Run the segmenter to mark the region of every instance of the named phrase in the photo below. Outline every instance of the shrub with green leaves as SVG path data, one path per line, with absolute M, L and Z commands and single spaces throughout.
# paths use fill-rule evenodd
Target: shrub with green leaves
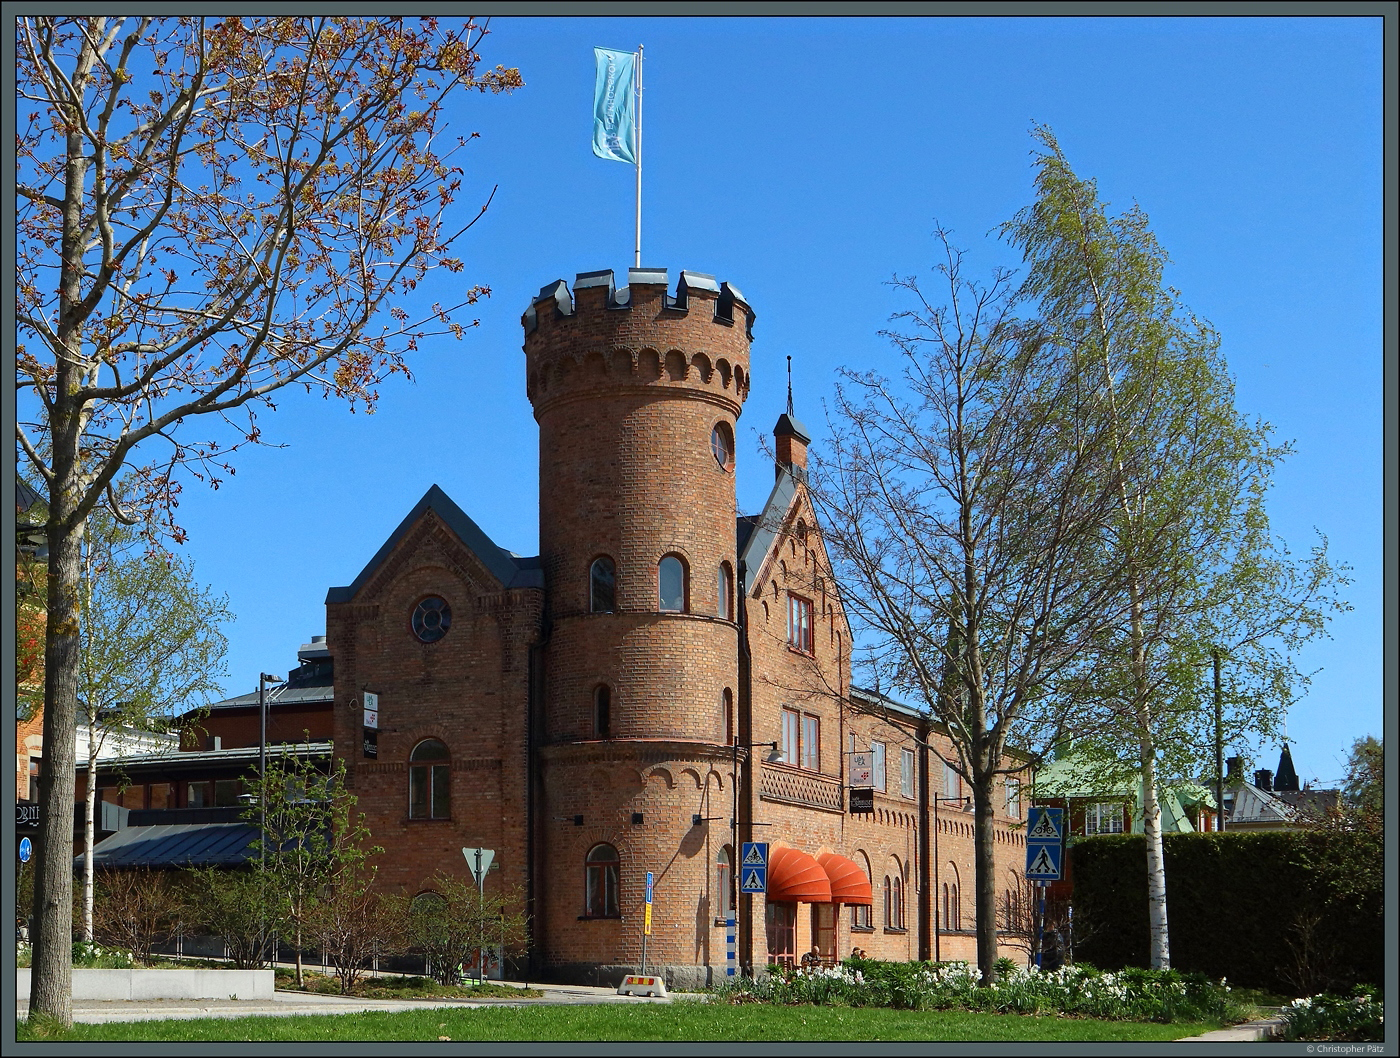
M 977 970 L 965 962 L 905 963 L 852 959 L 838 966 L 808 970 L 785 970 L 773 966 L 765 977 L 720 985 L 718 994 L 732 1003 L 760 1002 L 926 1010 L 962 1010 L 987 1013 L 1061 1015 L 1132 1021 L 1242 1021 L 1247 1013 L 1231 996 L 1228 985 L 1200 974 L 1134 969 L 1106 973 L 1083 963 L 1044 973 L 1034 968 L 1010 967 L 996 983 L 981 987 Z
M 1357 986 L 1348 998 L 1326 993 L 1293 1000 L 1282 1012 L 1285 1039 L 1291 1041 L 1324 1041 L 1379 1042 L 1384 1040 L 1383 1004 L 1379 997 L 1379 990 L 1369 986 Z

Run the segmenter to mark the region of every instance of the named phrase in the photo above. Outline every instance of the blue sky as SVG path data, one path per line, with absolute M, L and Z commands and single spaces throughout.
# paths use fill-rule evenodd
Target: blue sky
M 474 309 L 481 326 L 416 354 L 414 383 L 390 382 L 373 417 L 297 392 L 262 422 L 268 439 L 286 447 L 249 452 L 218 492 L 187 486 L 180 511 L 199 579 L 228 594 L 238 621 L 230 627 L 229 693 L 252 687 L 259 670 L 286 671 L 299 644 L 324 631 L 325 589 L 349 583 L 429 485 L 438 484 L 500 544 L 524 555 L 537 552 L 537 432 L 525 394 L 519 316 L 542 285 L 599 267 L 624 271 L 633 261 L 633 169 L 591 156 L 592 47 L 645 48 L 643 264 L 711 273 L 738 286 L 756 308 L 753 389 L 738 428 L 740 507 L 758 510 L 773 479 L 758 444 L 784 407 L 784 357 L 793 356 L 796 410 L 822 444 L 825 405 L 839 367 L 890 369 L 891 349 L 877 333 L 904 303 L 886 284 L 892 275 L 930 274 L 935 221 L 952 228 L 973 273 L 1019 262 L 990 232 L 1031 200 L 1031 123 L 1049 123 L 1074 167 L 1116 211 L 1138 202 L 1173 260 L 1167 277 L 1190 307 L 1220 330 L 1241 412 L 1267 420 L 1297 451 L 1279 470 L 1269 508 L 1276 532 L 1303 554 L 1319 529 L 1353 571 L 1349 612 L 1301 656 L 1304 670 L 1321 670 L 1288 719 L 1301 778 L 1336 781 L 1353 738 L 1382 731 L 1382 46 L 1380 18 L 712 19 L 495 19 L 482 57 L 520 68 L 526 87 L 509 97 L 464 97 L 451 131 L 482 134 L 465 152 L 464 214 L 497 185 L 493 207 L 461 244 L 466 273 L 432 282 L 490 285 L 494 295 Z M 453 291 L 429 288 L 427 296 L 450 304 Z

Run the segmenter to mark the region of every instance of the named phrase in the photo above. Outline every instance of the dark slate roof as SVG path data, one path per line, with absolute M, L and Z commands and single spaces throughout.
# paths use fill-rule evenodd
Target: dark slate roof
M 278 685 L 267 690 L 266 699 L 269 711 L 279 707 L 310 704 L 332 701 L 334 697 L 333 678 L 328 676 L 322 680 L 298 686 Z M 253 691 L 214 703 L 206 707 L 210 710 L 258 707 L 258 691 Z
M 1284 742 L 1282 749 L 1276 776 L 1273 786 L 1275 792 L 1299 792 L 1300 788 L 1299 779 L 1292 758 L 1288 744 Z
M 259 834 L 256 825 L 241 823 L 174 824 L 126 827 L 94 847 L 94 864 L 96 868 L 239 866 L 252 858 L 252 845 Z M 83 856 L 74 858 L 75 867 L 82 865 Z
M 350 586 L 330 588 L 325 599 L 327 604 L 350 601 L 369 580 L 399 542 L 428 510 L 432 510 L 456 534 L 459 539 L 505 588 L 544 588 L 543 570 L 538 557 L 523 558 L 495 545 L 479 526 L 458 507 L 438 485 L 433 485 L 403 520 L 360 573 Z
M 773 431 L 775 436 L 794 436 L 804 444 L 809 444 L 811 440 L 811 435 L 804 425 L 789 413 L 783 413 L 778 419 Z
M 751 519 L 752 527 L 746 539 L 741 542 L 738 553 L 740 562 L 748 574 L 756 573 L 771 548 L 796 493 L 798 481 L 784 468 L 777 476 L 772 492 L 761 514 Z M 748 592 L 749 584 L 745 583 L 740 586 L 742 591 Z

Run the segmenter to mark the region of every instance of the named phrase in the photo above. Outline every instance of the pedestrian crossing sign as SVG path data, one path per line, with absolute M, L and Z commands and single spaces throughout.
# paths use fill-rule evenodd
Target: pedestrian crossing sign
M 1062 845 L 1057 844 L 1040 844 L 1028 847 L 1028 860 L 1025 873 L 1029 880 L 1058 880 L 1061 876 Z
M 745 867 L 741 874 L 741 893 L 766 893 L 766 867 Z

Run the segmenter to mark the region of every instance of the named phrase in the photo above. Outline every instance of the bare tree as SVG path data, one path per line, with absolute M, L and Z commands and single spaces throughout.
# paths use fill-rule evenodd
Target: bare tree
M 928 301 L 915 278 L 895 280 L 916 306 L 894 317 L 900 329 L 889 332 L 904 366 L 901 381 L 847 371 L 836 398 L 829 457 L 815 456 L 812 488 L 847 613 L 867 647 L 865 662 L 879 685 L 910 698 L 945 728 L 958 753 L 950 762 L 970 785 L 974 809 L 978 964 L 984 982 L 994 981 L 997 952 L 997 883 L 994 861 L 993 803 L 996 777 L 1026 769 L 1026 759 L 1006 756 L 1008 744 L 1032 751 L 1062 740 L 1071 715 L 1055 687 L 1075 671 L 1086 648 L 1109 622 L 1119 587 L 1100 544 L 1100 527 L 1114 504 L 1113 473 L 1098 420 L 1100 408 L 1072 351 L 1047 341 L 1035 324 L 1017 318 L 1010 273 L 997 271 L 986 286 L 964 278 L 961 255 L 941 229 L 943 303 Z
M 17 327 L 18 447 L 48 491 L 43 812 L 37 864 L 35 949 L 31 1010 L 70 1023 L 71 793 L 78 672 L 81 544 L 89 515 L 100 504 L 182 539 L 174 514 L 186 475 L 218 484 L 236 447 L 262 439 L 257 414 L 281 388 L 295 383 L 372 410 L 380 380 L 408 370 L 404 356 L 432 331 L 462 332 L 452 313 L 490 292 L 484 286 L 459 286 L 451 303 L 410 315 L 411 293 L 433 270 L 462 271 L 451 245 L 473 221 L 453 214 L 461 176 L 440 140 L 447 105 L 460 90 L 503 91 L 521 84 L 516 70 L 482 70 L 477 49 L 485 30 L 469 21 L 327 18 L 132 18 L 30 17 L 17 20 Z M 134 510 L 122 512 L 110 489 L 125 467 L 136 487 Z M 184 428 L 195 418 L 210 425 L 205 436 L 191 439 Z

